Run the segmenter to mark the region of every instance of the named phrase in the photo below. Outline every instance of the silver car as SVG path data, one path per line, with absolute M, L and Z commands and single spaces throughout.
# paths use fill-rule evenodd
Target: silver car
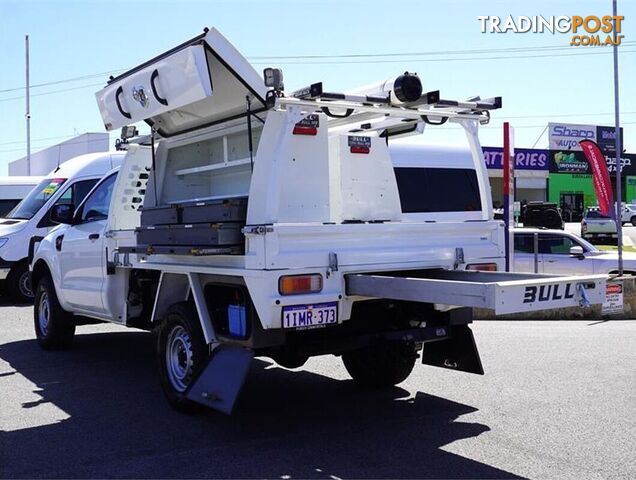
M 581 223 L 581 234 L 584 239 L 589 240 L 604 240 L 617 239 L 617 226 L 615 221 L 611 218 L 603 214 L 598 207 L 593 207 L 587 209 Z
M 514 264 L 515 272 L 534 272 L 535 256 L 535 235 L 537 235 L 537 273 L 556 274 L 603 274 L 616 273 L 618 269 L 618 252 L 601 251 L 587 241 L 576 235 L 565 231 L 552 229 L 518 228 L 514 230 Z M 631 275 L 636 275 L 636 253 L 623 252 L 624 273 Z

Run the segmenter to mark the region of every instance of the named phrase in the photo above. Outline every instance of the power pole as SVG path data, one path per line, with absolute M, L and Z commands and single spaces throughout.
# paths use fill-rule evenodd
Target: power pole
M 618 265 L 619 275 L 623 276 L 623 253 L 622 230 L 622 164 L 621 160 L 622 154 L 622 149 L 620 135 L 619 102 L 618 54 L 618 46 L 614 41 L 613 50 L 614 84 L 615 135 L 616 177 L 617 196 L 616 215 L 618 254 Z M 617 0 L 613 0 L 614 31 L 615 39 L 617 39 L 618 35 L 616 30 Z
M 29 67 L 29 37 L 27 34 L 25 38 L 26 52 L 26 120 L 26 128 L 27 150 L 27 155 L 26 159 L 27 163 L 27 176 L 31 176 L 31 156 L 30 133 L 30 90 Z

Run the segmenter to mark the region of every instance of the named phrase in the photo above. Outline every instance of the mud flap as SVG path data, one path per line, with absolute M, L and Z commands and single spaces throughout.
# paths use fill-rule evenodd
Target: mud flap
M 186 395 L 188 399 L 227 414 L 231 414 L 234 405 L 242 388 L 254 355 L 253 351 L 245 348 L 227 345 L 223 345 L 216 348 L 206 367 L 202 370 L 198 377 L 191 385 Z
M 474 338 L 473 334 L 468 325 L 455 325 L 450 327 L 451 331 L 451 335 L 449 339 L 441 341 L 426 343 L 423 348 L 422 359 L 423 364 L 483 375 L 484 373 L 480 358 Z

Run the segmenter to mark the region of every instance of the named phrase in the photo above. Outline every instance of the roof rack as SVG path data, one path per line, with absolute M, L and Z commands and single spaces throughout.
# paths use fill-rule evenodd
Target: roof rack
M 442 99 L 438 90 L 424 93 L 418 100 L 397 106 L 391 104 L 389 96 L 377 96 L 327 92 L 323 90 L 322 82 L 319 82 L 294 92 L 289 96 L 276 98 L 275 108 L 284 108 L 296 106 L 316 112 L 321 112 L 330 117 L 329 127 L 342 126 L 361 123 L 354 131 L 380 131 L 389 136 L 391 130 L 408 131 L 415 128 L 415 124 L 422 122 L 433 125 L 440 125 L 451 119 L 464 119 L 477 120 L 482 124 L 487 124 L 490 119 L 490 111 L 503 107 L 501 96 L 482 100 L 478 97 L 462 101 Z

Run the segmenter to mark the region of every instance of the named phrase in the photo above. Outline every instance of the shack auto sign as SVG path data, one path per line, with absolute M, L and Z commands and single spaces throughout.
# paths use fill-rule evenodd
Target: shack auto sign
M 515 169 L 524 170 L 549 170 L 549 158 L 547 150 L 533 149 L 515 148 Z M 503 149 L 499 147 L 482 147 L 483 154 L 485 163 L 488 169 L 503 169 Z
M 549 135 L 549 148 L 552 150 L 564 150 L 581 151 L 579 144 L 579 140 L 589 140 L 596 141 L 597 137 L 597 126 L 574 124 L 548 123 Z

